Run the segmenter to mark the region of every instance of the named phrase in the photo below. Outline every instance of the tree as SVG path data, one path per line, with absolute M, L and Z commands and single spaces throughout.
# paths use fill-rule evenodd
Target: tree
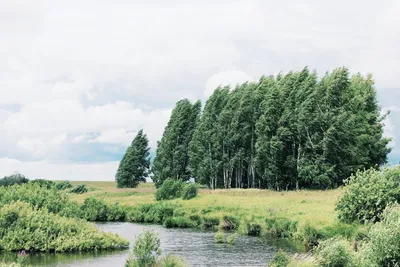
M 188 99 L 184 99 L 177 102 L 176 106 L 172 112 L 171 117 L 164 131 L 162 139 L 158 144 L 156 155 L 153 166 L 153 180 L 158 188 L 167 178 L 178 179 L 185 181 L 190 180 L 191 174 L 189 166 L 189 144 L 191 140 L 198 121 L 200 116 L 201 102 L 197 101 L 193 105 Z
M 143 130 L 139 130 L 139 131 L 129 147 L 127 149 L 125 154 L 120 162 L 119 167 L 117 171 L 116 176 L 117 187 L 122 188 L 132 188 L 137 187 L 140 182 L 145 182 L 147 177 L 149 173 L 150 163 L 149 154 L 150 156 L 150 149 L 148 145 L 148 140 L 147 136 L 143 132 Z

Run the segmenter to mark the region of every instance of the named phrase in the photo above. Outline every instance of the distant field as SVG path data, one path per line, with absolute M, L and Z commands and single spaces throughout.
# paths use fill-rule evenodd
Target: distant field
M 264 217 L 270 215 L 296 220 L 300 223 L 307 223 L 317 228 L 320 228 L 337 224 L 336 213 L 334 209 L 336 202 L 344 190 L 340 189 L 323 191 L 300 191 L 278 192 L 269 190 L 247 189 L 215 190 L 201 189 L 197 198 L 188 201 L 176 200 L 171 201 L 181 203 L 184 209 L 204 209 L 212 207 L 212 215 L 239 214 L 250 218 L 251 216 Z M 154 196 L 155 188 L 153 183 L 145 183 L 134 189 L 117 189 L 114 182 L 93 182 L 77 181 L 72 184 L 86 184 L 90 191 L 80 195 L 70 194 L 71 198 L 81 202 L 89 196 L 95 196 L 113 202 L 118 202 L 121 204 L 130 206 L 140 204 L 155 202 Z

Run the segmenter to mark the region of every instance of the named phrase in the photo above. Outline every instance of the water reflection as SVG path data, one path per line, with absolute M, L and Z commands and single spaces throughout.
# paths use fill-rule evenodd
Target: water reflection
M 167 229 L 160 226 L 148 225 L 141 225 L 129 223 L 106 223 L 97 225 L 105 231 L 117 233 L 133 242 L 135 238 L 143 229 L 148 228 L 152 229 L 160 235 L 163 253 L 173 253 L 185 259 L 189 266 L 265 266 L 278 248 L 284 248 L 288 250 L 302 251 L 303 246 L 296 246 L 292 243 L 285 240 L 240 236 L 237 237 L 235 245 L 221 244 L 214 243 L 214 233 L 189 229 Z M 118 251 L 102 251 L 86 253 L 65 253 L 61 254 L 49 253 L 38 253 L 29 255 L 27 263 L 33 266 L 92 266 L 101 267 L 116 266 L 124 266 L 125 261 L 129 254 L 129 250 L 120 250 Z M 5 253 L 0 256 L 0 258 L 5 258 L 8 262 L 15 259 L 17 253 Z

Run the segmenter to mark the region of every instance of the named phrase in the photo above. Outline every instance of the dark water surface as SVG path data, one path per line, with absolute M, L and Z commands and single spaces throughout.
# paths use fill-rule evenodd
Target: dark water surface
M 159 234 L 161 241 L 161 246 L 163 254 L 172 253 L 185 259 L 189 266 L 266 266 L 269 261 L 276 251 L 280 248 L 291 251 L 298 251 L 302 249 L 302 246 L 297 246 L 285 240 L 280 240 L 269 238 L 262 238 L 243 236 L 237 236 L 235 245 L 217 244 L 214 241 L 214 233 L 205 231 L 186 229 L 168 229 L 161 226 L 149 225 L 144 225 L 129 223 L 105 223 L 103 224 L 97 224 L 100 228 L 106 231 L 117 233 L 130 240 L 132 244 L 138 234 L 145 229 L 152 229 Z M 75 266 L 84 267 L 88 266 L 105 267 L 114 267 L 123 266 L 129 254 L 129 250 L 122 250 L 118 251 L 106 251 L 87 253 L 73 253 L 55 254 L 51 253 L 35 254 L 28 255 L 27 264 L 34 266 Z M 15 253 L 11 254 L 0 254 L 0 259 L 4 257 L 9 261 L 15 259 Z

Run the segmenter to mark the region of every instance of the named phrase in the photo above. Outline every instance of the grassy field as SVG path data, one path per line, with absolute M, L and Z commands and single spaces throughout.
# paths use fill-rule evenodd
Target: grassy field
M 342 189 L 322 191 L 299 191 L 279 192 L 267 190 L 249 189 L 214 190 L 200 189 L 198 197 L 191 200 L 174 200 L 171 202 L 179 202 L 184 209 L 196 209 L 200 210 L 212 207 L 212 215 L 221 216 L 227 214 L 239 214 L 243 217 L 264 217 L 271 216 L 289 218 L 303 224 L 308 224 L 318 229 L 325 227 L 333 226 L 339 223 L 336 217 L 335 204 L 339 197 L 342 193 Z M 154 198 L 155 186 L 151 183 L 140 184 L 139 188 L 127 189 L 120 189 L 116 187 L 114 182 L 91 182 L 79 181 L 72 184 L 85 184 L 89 188 L 89 192 L 80 195 L 70 194 L 71 198 L 79 202 L 90 196 L 104 199 L 110 202 L 118 202 L 123 205 L 130 206 L 141 204 L 156 202 Z

